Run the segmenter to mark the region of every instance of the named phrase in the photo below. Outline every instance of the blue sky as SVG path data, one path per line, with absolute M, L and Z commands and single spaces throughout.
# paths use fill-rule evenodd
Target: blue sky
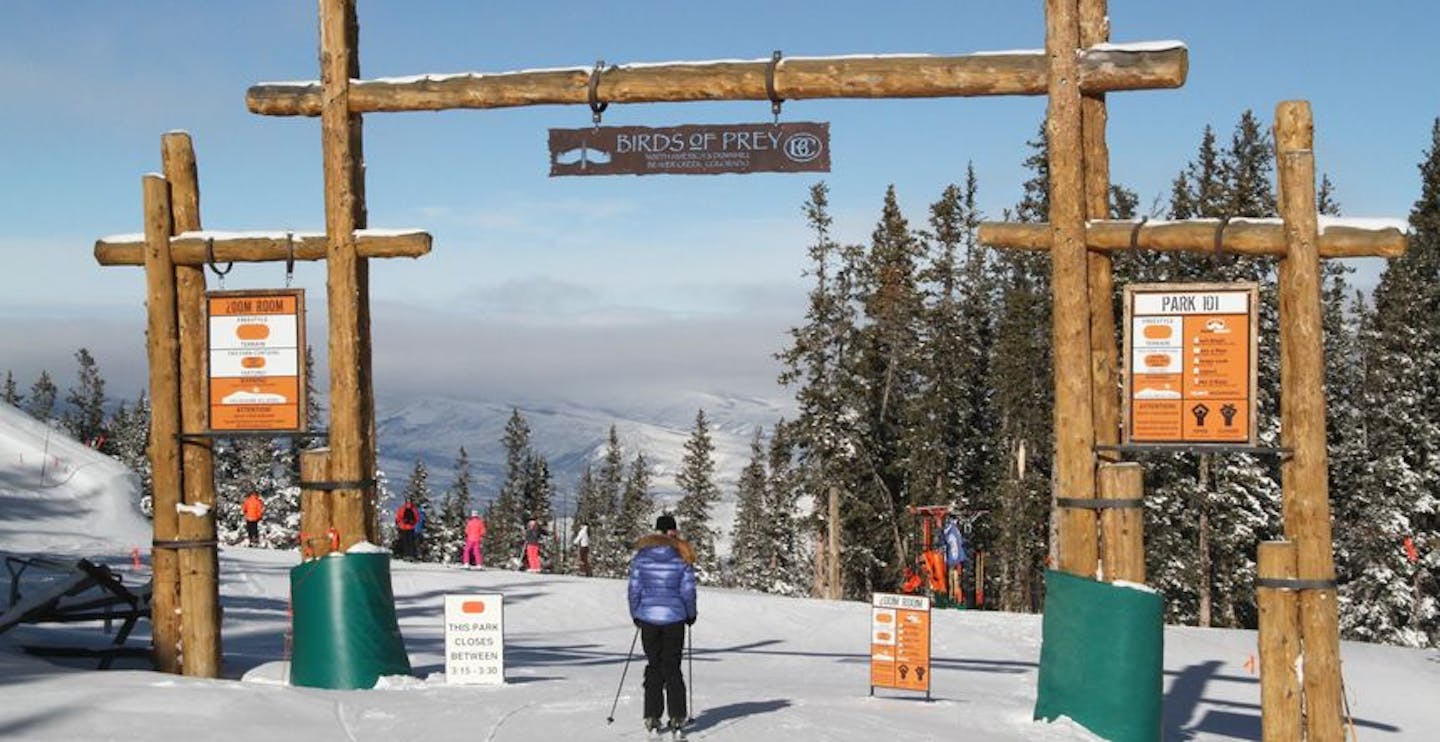
M 805 232 L 800 207 L 816 175 L 547 178 L 546 129 L 589 125 L 588 108 L 547 106 L 524 109 L 371 115 L 365 125 L 370 221 L 375 227 L 422 227 L 436 235 L 435 253 L 419 261 L 380 264 L 373 270 L 379 384 L 401 391 L 457 391 L 496 396 L 544 396 L 601 367 L 612 382 L 774 393 L 772 354 L 803 309 Z M 140 229 L 140 175 L 159 168 L 159 137 L 173 128 L 192 132 L 199 156 L 203 222 L 211 229 L 320 229 L 323 217 L 318 119 L 260 117 L 245 111 L 244 90 L 258 81 L 317 78 L 315 3 L 279 0 L 234 3 L 11 0 L 0 12 L 0 288 L 0 364 L 26 381 L 42 366 L 69 377 L 73 348 L 86 345 L 126 383 L 140 383 L 144 281 L 138 269 L 97 267 L 90 255 L 95 237 Z M 1269 122 L 1278 101 L 1305 97 L 1315 107 L 1317 167 L 1335 182 L 1346 215 L 1404 217 L 1418 195 L 1417 166 L 1440 108 L 1433 37 L 1440 15 L 1431 2 L 1152 2 L 1111 0 L 1113 41 L 1179 40 L 1190 48 L 1190 76 L 1183 89 L 1111 94 L 1109 139 L 1114 180 L 1140 192 L 1143 207 L 1166 190 L 1209 123 L 1225 138 L 1245 108 Z M 362 77 L 384 76 L 706 59 L 889 53 L 950 54 L 1043 46 L 1042 2 L 625 2 L 466 2 L 360 0 Z M 1018 198 L 1025 147 L 1043 118 L 1044 98 L 790 102 L 782 118 L 831 122 L 833 166 L 828 176 L 839 236 L 851 242 L 867 239 L 886 185 L 894 183 L 911 224 L 922 224 L 928 204 L 973 161 L 984 207 L 993 218 Z M 770 120 L 768 102 L 611 105 L 605 124 L 656 125 Z M 282 268 L 239 266 L 226 287 L 269 287 L 282 281 Z M 295 278 L 312 292 L 312 332 L 322 332 L 323 269 L 306 265 Z M 566 347 L 609 334 L 616 350 L 577 358 Z

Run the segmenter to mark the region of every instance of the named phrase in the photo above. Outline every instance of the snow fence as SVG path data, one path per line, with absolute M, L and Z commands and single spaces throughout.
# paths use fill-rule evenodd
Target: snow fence
M 370 689 L 381 676 L 410 674 L 411 669 L 398 624 L 390 577 L 389 555 L 385 553 L 338 553 L 301 563 L 290 571 L 293 632 L 291 679 L 293 685 L 332 689 Z
M 1103 738 L 1117 742 L 1156 742 L 1161 739 L 1162 720 L 1163 598 L 1153 591 L 1112 585 L 1053 570 L 1047 572 L 1039 684 L 1034 718 L 1048 721 L 1066 715 Z

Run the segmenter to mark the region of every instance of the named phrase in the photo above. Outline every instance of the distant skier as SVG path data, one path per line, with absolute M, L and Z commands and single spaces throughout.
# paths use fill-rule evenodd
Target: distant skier
M 676 520 L 666 513 L 658 518 L 655 525 L 657 533 L 642 537 L 635 545 L 636 551 L 629 570 L 628 595 L 630 614 L 640 632 L 647 661 L 644 677 L 644 724 L 652 732 L 661 731 L 660 716 L 662 709 L 668 707 L 670 730 L 679 734 L 687 721 L 686 690 L 681 668 L 686 626 L 693 625 L 697 617 L 696 589 L 697 581 L 694 569 L 694 551 L 690 544 L 678 537 Z
M 591 576 L 590 557 L 590 550 L 588 528 L 588 524 L 581 524 L 572 543 L 578 547 L 581 571 L 584 576 Z
M 243 501 L 241 510 L 244 517 L 248 543 L 250 547 L 258 546 L 259 530 L 259 523 L 264 514 L 265 509 L 264 504 L 257 492 L 251 491 Z
M 406 500 L 397 510 L 395 517 L 398 535 L 396 549 L 397 556 L 414 559 L 417 553 L 416 528 L 420 518 L 419 510 L 412 501 Z
M 486 525 L 478 510 L 472 510 L 465 526 L 465 542 L 462 557 L 463 563 L 468 566 L 483 567 L 483 542 L 486 532 Z
M 530 518 L 527 523 L 524 544 L 524 554 L 525 570 L 538 573 L 542 570 L 542 565 L 540 547 L 542 532 L 537 520 Z

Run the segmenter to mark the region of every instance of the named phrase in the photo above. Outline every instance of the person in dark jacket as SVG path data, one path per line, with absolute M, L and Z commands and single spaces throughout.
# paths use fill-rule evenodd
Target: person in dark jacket
M 697 617 L 696 590 L 697 582 L 694 567 L 694 551 L 689 543 L 679 538 L 675 519 L 666 513 L 657 519 L 655 533 L 643 537 L 637 542 L 629 573 L 628 590 L 630 614 L 640 632 L 647 661 L 644 677 L 644 717 L 646 729 L 659 730 L 661 709 L 668 708 L 670 729 L 681 729 L 687 721 L 686 690 L 681 668 L 686 626 L 693 625 Z

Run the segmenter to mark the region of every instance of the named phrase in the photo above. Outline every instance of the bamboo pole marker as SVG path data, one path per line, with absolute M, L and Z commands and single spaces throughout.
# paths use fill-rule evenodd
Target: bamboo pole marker
M 308 484 L 329 481 L 328 448 L 304 450 L 300 451 L 301 505 L 300 536 L 302 555 L 306 558 L 317 558 L 326 556 L 331 550 L 331 540 L 329 531 L 331 527 L 330 505 L 327 491 L 304 486 Z
M 1055 396 L 1055 484 L 1057 501 L 1094 499 L 1095 487 L 1093 458 L 1094 442 L 1089 318 L 1092 303 L 1089 298 L 1087 253 L 1084 241 L 1084 188 L 1080 94 L 1077 53 L 1079 42 L 1077 0 L 1046 0 L 1046 50 L 1050 65 L 1049 98 L 1046 127 L 1049 146 L 1053 322 L 1052 326 Z M 1096 516 L 1092 509 L 1058 505 L 1060 570 L 1093 579 L 1098 563 Z
M 1340 679 L 1338 612 L 1328 491 L 1323 335 L 1312 117 L 1308 101 L 1286 101 L 1277 105 L 1275 131 L 1280 203 L 1289 250 L 1279 267 L 1281 380 L 1281 442 L 1294 452 L 1282 465 L 1282 498 L 1286 538 L 1295 543 L 1298 579 L 1325 586 L 1300 590 L 1300 623 L 1304 661 L 1304 702 L 1307 739 L 1336 741 L 1344 736 Z
M 194 544 L 178 551 L 183 656 L 180 663 L 184 675 L 219 678 L 222 662 L 218 581 L 212 441 L 208 439 L 184 439 L 181 444 L 183 475 L 183 501 L 187 508 L 178 514 L 178 539 Z M 208 402 L 206 398 L 207 342 L 206 284 L 203 267 L 175 265 L 178 324 L 181 433 L 189 435 L 208 432 Z M 198 230 L 201 225 L 197 167 L 191 138 L 183 132 L 172 132 L 162 136 L 162 162 L 171 197 L 172 228 L 175 232 Z
M 169 186 L 162 176 L 149 173 L 143 177 L 144 221 L 147 247 L 145 259 L 147 322 L 147 353 L 150 369 L 151 420 L 149 442 L 152 469 L 154 548 L 153 555 L 152 634 L 155 666 L 162 672 L 179 672 L 180 607 L 178 558 L 174 544 L 178 535 L 178 513 L 182 476 L 179 448 L 180 413 L 178 320 L 176 314 L 175 270 L 169 255 L 169 238 L 172 230 Z
M 1257 559 L 1257 575 L 1263 582 L 1257 588 L 1259 661 L 1262 702 L 1262 741 L 1267 742 L 1287 742 L 1302 739 L 1300 679 L 1297 674 L 1300 655 L 1300 639 L 1297 596 L 1294 590 L 1263 586 L 1264 580 L 1291 580 L 1297 577 L 1295 544 L 1288 541 L 1259 543 Z
M 1101 512 L 1102 560 L 1104 579 L 1109 582 L 1120 580 L 1141 584 L 1145 583 L 1146 571 L 1143 532 L 1143 511 L 1141 504 L 1143 493 L 1143 468 L 1137 462 L 1102 462 L 1098 467 L 1097 482 L 1098 495 L 1100 499 L 1123 501 L 1133 505 L 1104 508 Z
M 863 55 L 819 58 L 787 57 L 775 69 L 775 86 L 788 99 L 962 97 L 1047 94 L 1047 55 L 1036 51 L 954 56 L 908 55 Z M 542 105 L 588 105 L 592 66 L 563 69 L 494 73 L 460 73 L 355 81 L 348 86 L 348 112 L 355 113 L 481 109 Z M 714 61 L 612 66 L 603 71 L 596 94 L 609 103 L 639 103 L 741 100 L 769 101 L 766 78 L 772 62 L 769 58 L 750 61 Z M 1182 43 L 1092 47 L 1082 51 L 1075 79 L 1086 92 L 1162 89 L 1182 87 L 1188 72 L 1188 53 Z M 328 99 L 322 75 L 322 81 L 259 83 L 248 90 L 246 100 L 251 113 L 274 116 L 322 116 Z

